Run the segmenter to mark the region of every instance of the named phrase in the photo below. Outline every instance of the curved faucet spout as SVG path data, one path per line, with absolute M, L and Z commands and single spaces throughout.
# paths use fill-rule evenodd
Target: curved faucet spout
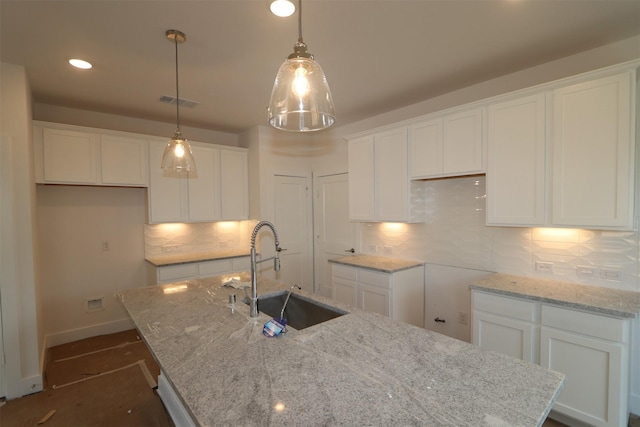
M 268 221 L 260 221 L 255 227 L 251 236 L 251 284 L 250 313 L 251 317 L 258 317 L 257 300 L 257 264 L 266 261 L 273 259 L 274 261 L 274 270 L 279 272 L 280 268 L 279 252 L 280 252 L 278 236 L 274 225 Z M 274 236 L 275 242 L 275 256 L 257 261 L 256 258 L 256 240 L 258 233 L 263 226 L 270 228 Z

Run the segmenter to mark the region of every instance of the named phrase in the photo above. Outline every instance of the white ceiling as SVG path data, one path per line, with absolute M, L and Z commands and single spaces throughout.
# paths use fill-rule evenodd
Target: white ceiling
M 278 18 L 269 13 L 266 0 L 122 0 L 82 0 L 68 1 L 0 0 L 0 60 L 25 66 L 37 102 L 175 123 L 175 106 L 158 101 L 162 95 L 175 96 L 175 46 L 164 37 L 166 29 L 177 29 L 187 33 L 187 43 L 180 45 L 180 97 L 200 102 L 195 108 L 181 108 L 181 124 L 207 129 L 238 132 L 266 122 L 266 111 L 275 74 L 297 39 L 297 16 Z M 492 78 L 640 34 L 640 0 L 440 0 L 307 0 L 303 1 L 303 38 L 325 71 L 335 102 L 338 126 L 404 106 Z M 75 70 L 65 62 L 70 57 L 81 57 L 95 64 L 91 71 Z

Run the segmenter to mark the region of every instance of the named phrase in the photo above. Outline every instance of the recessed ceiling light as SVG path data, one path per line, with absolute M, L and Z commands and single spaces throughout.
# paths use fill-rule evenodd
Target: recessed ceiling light
M 92 68 L 92 64 L 86 61 L 79 59 L 70 59 L 68 62 L 73 66 L 80 69 L 90 69 Z
M 295 11 L 295 6 L 293 2 L 289 0 L 273 0 L 270 4 L 270 9 L 273 14 L 280 17 L 287 17 L 292 15 Z

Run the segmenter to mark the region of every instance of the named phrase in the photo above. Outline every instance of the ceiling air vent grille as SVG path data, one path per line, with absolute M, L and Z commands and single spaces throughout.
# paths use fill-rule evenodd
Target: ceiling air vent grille
M 199 104 L 199 102 L 191 100 L 185 99 L 184 98 L 179 100 L 179 106 L 182 107 L 194 108 L 195 107 Z M 178 101 L 176 97 L 164 95 L 160 97 L 160 101 L 164 103 L 173 104 L 175 105 L 177 101 Z

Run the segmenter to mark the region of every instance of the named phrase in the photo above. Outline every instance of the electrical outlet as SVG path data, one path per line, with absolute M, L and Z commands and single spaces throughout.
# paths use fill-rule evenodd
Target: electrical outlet
M 594 278 L 596 277 L 598 273 L 598 269 L 597 267 L 585 266 L 577 266 L 576 268 L 576 272 L 579 277 L 590 278 Z
M 553 272 L 553 264 L 552 262 L 548 262 L 536 261 L 535 266 L 536 271 L 538 272 L 552 274 Z
M 373 244 L 369 245 L 369 251 L 372 253 L 376 253 L 377 251 L 377 245 Z
M 459 312 L 459 323 L 463 325 L 467 325 L 468 323 L 468 313 L 464 312 Z
M 621 271 L 613 269 L 601 269 L 600 272 L 600 277 L 603 279 L 608 280 L 621 281 L 622 279 L 621 275 Z
M 385 256 L 386 255 L 392 255 L 392 246 L 385 246 L 383 248 Z
M 220 241 L 219 244 L 220 247 L 223 248 L 227 248 L 228 246 L 228 242 L 226 241 Z
M 103 251 L 110 251 L 111 248 L 110 241 L 106 240 L 103 240 L 101 243 L 102 252 Z

